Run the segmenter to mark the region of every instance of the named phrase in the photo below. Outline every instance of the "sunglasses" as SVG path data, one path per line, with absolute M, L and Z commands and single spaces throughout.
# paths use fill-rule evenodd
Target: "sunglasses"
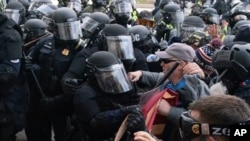
M 166 59 L 162 59 L 160 60 L 166 64 L 173 62 L 179 61 L 180 60 L 176 60 Z

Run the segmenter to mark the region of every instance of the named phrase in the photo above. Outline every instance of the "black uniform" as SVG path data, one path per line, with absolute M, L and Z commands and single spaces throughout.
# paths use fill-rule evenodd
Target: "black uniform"
M 88 141 L 101 141 L 109 139 L 113 139 L 114 136 L 122 122 L 128 114 L 133 115 L 128 117 L 127 125 L 128 131 L 132 134 L 136 131 L 141 130 L 145 130 L 145 127 L 143 117 L 137 105 L 139 101 L 139 97 L 132 85 L 128 84 L 131 82 L 126 81 L 126 73 L 121 73 L 124 68 L 120 66 L 114 55 L 111 52 L 100 51 L 93 54 L 87 59 L 89 64 L 92 64 L 96 71 L 92 70 L 89 76 L 90 78 L 80 89 L 78 89 L 74 96 L 74 104 L 76 113 L 80 122 L 81 127 L 84 134 Z M 108 57 L 107 54 L 113 56 L 113 60 Z M 135 123 L 134 126 L 129 125 L 132 121 Z M 107 68 L 111 68 L 109 72 L 105 71 Z M 88 69 L 93 69 L 92 66 Z M 96 65 L 95 63 L 101 63 Z M 104 68 L 104 71 L 101 69 Z M 119 68 L 119 71 L 116 69 Z M 111 67 L 114 65 L 115 67 Z
M 62 141 L 66 126 L 66 120 L 67 116 L 71 115 L 72 111 L 72 97 L 67 95 L 63 95 L 62 87 L 60 82 L 62 77 L 69 67 L 75 55 L 82 49 L 83 45 L 78 32 L 82 32 L 77 19 L 76 13 L 70 8 L 63 7 L 58 9 L 54 12 L 55 30 L 54 35 L 41 39 L 33 49 L 28 56 L 32 59 L 32 63 L 31 67 L 32 71 L 34 71 L 39 82 L 39 84 L 33 83 L 34 86 L 31 87 L 32 94 L 31 97 L 31 106 L 32 108 L 29 114 L 26 129 L 26 133 L 28 140 L 35 141 L 51 141 L 51 136 L 52 124 L 55 135 L 55 141 Z M 67 22 L 67 19 L 71 19 L 72 22 Z M 66 32 L 62 30 L 70 31 L 71 32 Z M 71 30 L 73 26 L 75 30 Z M 30 61 L 27 58 L 26 62 Z M 38 86 L 42 87 L 40 90 Z M 35 77 L 32 76 L 34 80 Z M 28 62 L 26 66 L 28 66 Z
M 15 138 L 15 134 L 20 131 L 24 128 L 25 119 L 28 108 L 28 94 L 24 76 L 21 70 L 22 46 L 23 44 L 20 27 L 12 20 L 10 20 L 4 15 L 0 12 L 0 141 L 13 141 Z

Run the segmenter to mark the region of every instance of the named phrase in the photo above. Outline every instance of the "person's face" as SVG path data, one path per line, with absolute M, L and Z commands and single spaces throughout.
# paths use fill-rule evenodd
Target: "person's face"
M 160 64 L 162 67 L 163 72 L 166 73 L 167 73 L 177 60 L 178 59 L 172 58 L 168 59 L 163 59 L 161 60 L 161 64 Z

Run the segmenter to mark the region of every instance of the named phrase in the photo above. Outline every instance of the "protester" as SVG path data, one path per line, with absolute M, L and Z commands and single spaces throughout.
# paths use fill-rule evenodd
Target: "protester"
M 191 74 L 187 73 L 183 73 L 183 68 L 190 63 L 192 63 L 195 56 L 195 52 L 193 48 L 185 44 L 179 43 L 174 43 L 168 47 L 165 51 L 156 52 L 155 54 L 160 57 L 162 61 L 161 65 L 163 69 L 163 73 L 157 73 L 142 71 L 129 72 L 128 75 L 131 81 L 135 82 L 142 83 L 152 88 L 162 81 L 164 73 L 167 73 L 170 69 L 172 67 L 179 61 L 180 62 L 176 69 L 172 73 L 166 81 L 160 86 L 161 90 L 166 89 L 170 89 L 178 93 L 180 98 L 179 104 L 176 106 L 171 106 L 166 100 L 161 100 L 158 111 L 160 115 L 166 116 L 168 121 L 165 128 L 166 133 L 163 139 L 166 140 L 181 140 L 178 131 L 178 127 L 175 125 L 178 125 L 178 119 L 183 111 L 186 111 L 186 109 L 190 103 L 200 98 L 200 97 L 204 97 L 209 95 L 209 90 L 207 84 L 199 78 L 199 73 L 203 71 L 199 69 L 193 70 Z M 188 70 L 192 70 L 194 68 L 192 68 Z

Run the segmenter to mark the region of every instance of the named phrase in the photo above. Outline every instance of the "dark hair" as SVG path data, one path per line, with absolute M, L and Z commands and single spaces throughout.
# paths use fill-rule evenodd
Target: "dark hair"
M 199 122 L 222 125 L 228 125 L 246 121 L 250 116 L 250 109 L 247 103 L 242 99 L 238 97 L 230 95 L 210 95 L 212 96 L 205 97 L 198 100 L 190 105 L 189 108 L 191 110 L 195 110 L 199 112 L 200 113 L 200 117 Z

